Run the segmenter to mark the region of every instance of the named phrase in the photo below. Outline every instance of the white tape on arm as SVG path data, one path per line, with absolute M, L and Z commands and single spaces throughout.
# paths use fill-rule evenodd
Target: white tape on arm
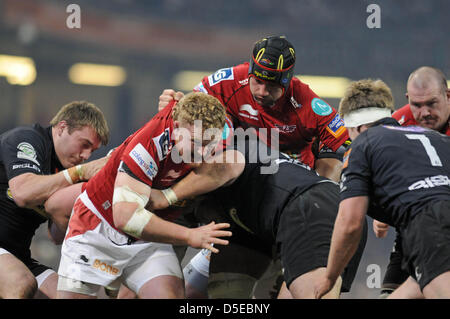
M 178 200 L 178 199 L 174 191 L 169 187 L 169 188 L 162 190 L 162 192 L 169 204 L 169 206 L 175 204 Z
M 124 232 L 136 238 L 140 238 L 145 227 L 150 220 L 153 214 L 145 209 L 141 207 L 138 207 L 123 229 Z
M 138 193 L 131 189 L 129 186 L 125 185 L 126 186 L 122 186 L 114 188 L 113 199 L 113 205 L 116 203 L 120 202 L 124 202 L 137 203 L 140 207 L 145 207 L 149 199 L 147 196 Z
M 147 203 L 149 199 L 147 196 L 138 193 L 133 190 L 127 186 L 121 186 L 114 189 L 113 201 L 113 205 L 117 203 L 122 202 L 137 203 L 138 207 L 135 211 L 122 230 L 126 233 L 136 238 L 140 238 L 144 229 L 146 225 L 150 220 L 153 214 L 144 208 Z

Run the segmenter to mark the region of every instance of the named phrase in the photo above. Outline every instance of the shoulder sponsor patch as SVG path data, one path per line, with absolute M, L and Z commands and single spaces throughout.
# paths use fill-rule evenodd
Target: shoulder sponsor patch
M 142 145 L 143 144 L 138 143 L 131 151 L 129 155 L 136 163 L 148 178 L 151 180 L 157 175 L 158 169 L 157 165 L 153 158 L 148 152 Z
M 213 74 L 209 76 L 208 77 L 208 81 L 210 86 L 212 86 L 219 83 L 224 80 L 233 80 L 234 78 L 233 70 L 230 66 L 230 68 L 224 68 L 217 71 Z
M 169 128 L 166 128 L 163 133 L 158 136 L 153 138 L 153 140 L 157 150 L 159 160 L 161 161 L 166 157 L 170 150 L 170 132 Z
M 335 117 L 333 118 L 327 126 L 327 131 L 336 138 L 338 138 L 345 130 L 345 126 L 343 120 L 340 118 L 339 113 L 336 113 Z
M 319 115 L 322 116 L 326 116 L 332 113 L 332 108 L 324 101 L 318 98 L 314 98 L 311 102 L 311 106 L 314 112 Z
M 41 165 L 40 164 L 37 160 L 37 156 L 34 147 L 30 144 L 26 142 L 21 142 L 17 147 L 18 150 L 17 154 L 17 158 L 26 159 L 31 161 L 37 164 L 37 165 Z

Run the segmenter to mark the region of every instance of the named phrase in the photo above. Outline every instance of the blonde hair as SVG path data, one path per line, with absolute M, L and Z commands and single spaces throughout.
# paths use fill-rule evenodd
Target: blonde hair
M 176 105 L 173 109 L 172 116 L 174 120 L 180 121 L 184 121 L 191 125 L 197 120 L 201 120 L 203 128 L 204 129 L 216 128 L 222 130 L 225 124 L 226 114 L 225 108 L 217 98 L 207 94 L 199 92 L 191 92 L 183 97 Z
M 109 138 L 109 128 L 103 114 L 99 108 L 93 104 L 85 101 L 74 101 L 63 106 L 53 118 L 50 122 L 51 126 L 55 126 L 63 120 L 67 123 L 69 130 L 69 134 L 76 130 L 86 126 L 92 127 L 96 132 L 103 145 L 107 145 Z
M 381 80 L 363 79 L 350 84 L 339 104 L 339 112 L 341 117 L 343 117 L 351 112 L 359 109 L 371 107 L 385 108 L 395 111 L 394 100 L 390 88 Z

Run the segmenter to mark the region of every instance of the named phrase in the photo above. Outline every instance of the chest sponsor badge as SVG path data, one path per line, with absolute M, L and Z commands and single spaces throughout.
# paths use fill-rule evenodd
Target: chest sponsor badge
M 274 124 L 275 128 L 278 129 L 279 132 L 286 133 L 291 133 L 295 131 L 297 127 L 296 125 L 282 125 Z
M 314 98 L 311 102 L 311 106 L 314 112 L 319 115 L 322 116 L 326 116 L 332 113 L 332 108 L 324 101 L 318 98 Z
M 327 131 L 336 138 L 338 138 L 345 130 L 345 126 L 343 121 L 340 117 L 338 113 L 337 112 L 335 116 L 327 126 Z
M 259 111 L 254 109 L 250 104 L 244 104 L 239 107 L 239 114 L 240 116 L 254 120 L 258 120 L 258 117 Z

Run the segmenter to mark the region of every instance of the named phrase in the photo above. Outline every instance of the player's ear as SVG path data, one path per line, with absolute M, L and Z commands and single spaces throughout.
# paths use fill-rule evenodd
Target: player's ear
M 61 121 L 56 125 L 57 129 L 58 135 L 61 135 L 64 130 L 64 129 L 68 127 L 67 122 L 64 120 Z
M 179 128 L 180 126 L 180 122 L 176 120 L 174 122 L 174 128 Z
M 405 94 L 406 99 L 409 101 L 409 96 L 407 92 Z

